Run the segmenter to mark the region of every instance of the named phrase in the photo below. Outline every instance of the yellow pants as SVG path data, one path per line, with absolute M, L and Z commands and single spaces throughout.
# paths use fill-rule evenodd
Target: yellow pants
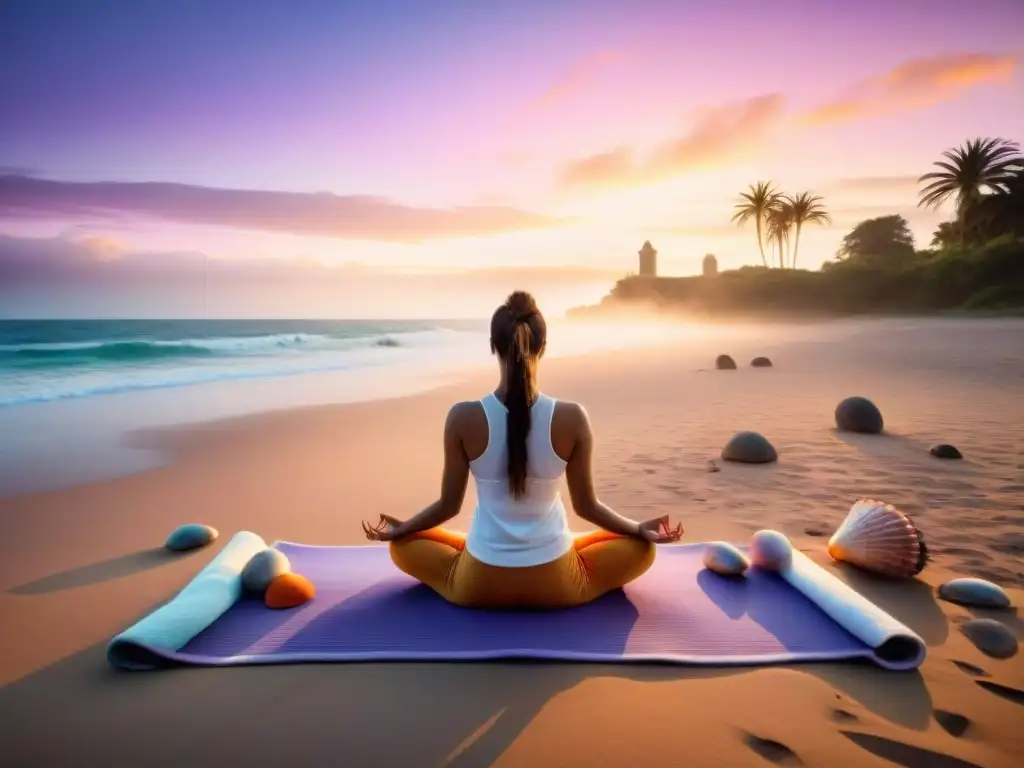
M 504 608 L 563 608 L 587 603 L 636 579 L 650 568 L 655 559 L 655 544 L 599 530 L 576 537 L 573 546 L 565 555 L 551 562 L 529 567 L 498 567 L 479 562 L 465 551 L 465 535 L 437 527 L 393 542 L 390 546 L 391 559 L 400 570 L 430 587 L 449 602 L 466 607 L 499 609 Z

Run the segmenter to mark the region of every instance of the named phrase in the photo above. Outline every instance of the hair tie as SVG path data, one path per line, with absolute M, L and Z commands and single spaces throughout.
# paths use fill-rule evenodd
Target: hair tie
M 517 325 L 528 321 L 536 315 L 536 310 L 531 310 L 533 309 L 518 312 L 514 311 L 510 306 L 508 309 L 509 315 L 513 323 Z

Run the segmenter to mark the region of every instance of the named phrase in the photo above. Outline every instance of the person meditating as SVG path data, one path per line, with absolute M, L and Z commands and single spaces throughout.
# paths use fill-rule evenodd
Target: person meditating
M 516 291 L 492 314 L 489 343 L 500 364 L 500 380 L 496 390 L 479 401 L 458 403 L 449 410 L 444 429 L 444 465 L 440 499 L 404 522 L 383 514 L 375 525 L 362 522 L 367 539 L 389 543 L 392 560 L 400 570 L 425 584 L 451 603 L 464 607 L 541 609 L 579 606 L 627 584 L 649 570 L 655 558 L 655 545 L 680 540 L 682 525 L 670 528 L 667 515 L 639 523 L 618 514 L 597 499 L 592 480 L 593 438 L 587 412 L 578 404 L 554 399 L 538 392 L 537 368 L 546 346 L 546 323 L 531 294 Z M 470 472 L 475 477 L 478 503 L 468 536 L 439 527 L 460 513 Z M 600 529 L 575 537 L 570 531 L 560 491 L 563 475 L 566 479 L 575 513 Z

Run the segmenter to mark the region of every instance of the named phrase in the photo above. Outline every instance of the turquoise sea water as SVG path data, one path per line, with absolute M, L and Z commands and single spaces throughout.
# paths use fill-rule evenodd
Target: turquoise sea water
M 319 321 L 285 320 L 59 320 L 55 321 L 0 321 L 0 408 L 24 404 L 230 380 L 274 378 L 306 373 L 340 371 L 376 366 L 397 366 L 414 363 L 419 359 L 459 361 L 468 357 L 476 347 L 487 342 L 485 321 Z
M 104 320 L 0 321 L 0 498 L 113 477 L 157 466 L 166 458 L 134 444 L 131 436 L 140 430 L 237 417 L 269 410 L 400 397 L 458 381 L 472 369 L 485 370 L 495 365 L 489 350 L 487 320 L 413 320 L 391 321 L 363 320 Z M 550 322 L 547 358 L 606 351 L 608 365 L 616 365 L 615 350 L 674 342 L 678 353 L 709 343 L 712 329 L 682 326 L 585 326 Z

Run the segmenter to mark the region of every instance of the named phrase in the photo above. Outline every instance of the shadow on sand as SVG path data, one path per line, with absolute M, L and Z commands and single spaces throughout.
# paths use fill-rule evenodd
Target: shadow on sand
M 982 768 L 978 764 L 947 755 L 875 735 L 844 730 L 840 730 L 842 735 L 865 750 L 896 765 L 912 768 Z
M 481 663 L 409 663 L 259 666 L 240 668 L 179 668 L 148 672 L 122 672 L 107 665 L 104 645 L 97 645 L 0 689 L 0 739 L 11 765 L 71 765 L 88 756 L 108 765 L 144 763 L 151 768 L 189 764 L 318 764 L 333 753 L 349 765 L 437 765 L 467 768 L 492 765 L 555 696 L 593 678 L 619 678 L 643 683 L 685 685 L 690 681 L 755 673 L 761 668 L 712 668 L 651 665 L 611 665 L 523 662 Z M 927 729 L 933 704 L 919 672 L 887 672 L 867 663 L 798 665 L 789 668 L 817 678 L 886 720 L 917 730 Z
M 190 556 L 196 552 L 176 552 L 160 547 L 140 551 L 50 575 L 10 589 L 9 594 L 24 596 L 45 594 L 82 587 L 120 578 L 182 560 Z
M 843 431 L 833 427 L 830 432 L 837 440 L 864 453 L 875 457 L 894 458 L 905 458 L 920 455 L 926 458 L 935 458 L 930 456 L 929 451 L 931 446 L 922 441 L 905 436 L 884 431 L 879 434 L 866 434 Z
M 75 765 L 85 756 L 101 758 L 104 764 L 146 763 L 150 767 L 190 764 L 317 764 L 332 753 L 351 765 L 441 765 L 462 768 L 491 765 L 504 753 L 553 698 L 592 678 L 615 678 L 651 684 L 687 685 L 691 681 L 756 673 L 764 667 L 711 668 L 662 665 L 517 662 L 477 663 L 370 663 L 262 666 L 239 668 L 179 668 L 148 672 L 125 672 L 108 666 L 104 643 L 0 688 L 0 739 L 12 764 Z M 908 729 L 927 730 L 934 706 L 920 672 L 891 672 L 865 662 L 794 665 L 786 668 L 820 679 L 838 695 L 855 700 L 879 717 Z M 836 574 L 934 645 L 944 642 L 949 627 L 930 587 L 918 580 L 892 584 L 837 565 Z M 22 587 L 38 593 L 128 573 L 132 567 L 153 567 L 162 561 L 155 553 L 139 554 L 59 575 Z M 849 737 L 869 751 L 908 766 L 887 755 L 890 745 L 864 742 L 859 735 Z
M 824 569 L 839 578 L 864 597 L 918 634 L 929 647 L 941 645 L 949 636 L 949 623 L 930 585 L 918 579 L 895 580 L 878 577 L 843 563 L 819 563 Z

